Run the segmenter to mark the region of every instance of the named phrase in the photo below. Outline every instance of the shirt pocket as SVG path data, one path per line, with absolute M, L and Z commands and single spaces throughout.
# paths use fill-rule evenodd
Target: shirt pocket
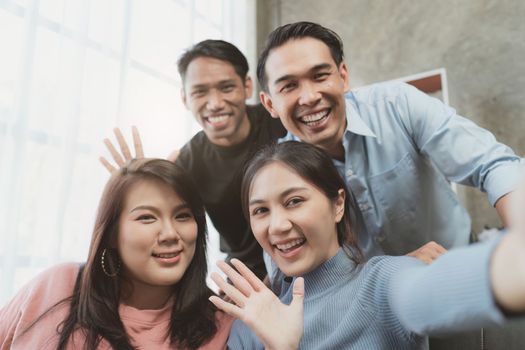
M 372 188 L 370 190 L 375 195 L 377 203 L 382 207 L 388 219 L 396 219 L 414 215 L 417 203 L 420 198 L 419 194 L 421 191 L 421 182 L 418 173 L 418 169 L 410 153 L 406 153 L 390 170 L 371 176 L 369 180 Z
M 376 240 L 387 254 L 404 254 L 414 247 L 418 247 L 422 238 L 417 232 L 421 228 L 419 211 L 422 204 L 425 180 L 420 168 L 422 165 L 417 163 L 411 154 L 407 153 L 390 169 L 369 178 L 370 190 L 373 194 L 376 203 L 379 223 L 379 232 Z

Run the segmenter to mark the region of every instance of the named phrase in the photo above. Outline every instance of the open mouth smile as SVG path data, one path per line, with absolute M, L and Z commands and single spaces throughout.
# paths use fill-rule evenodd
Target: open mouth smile
M 306 238 L 299 238 L 283 243 L 275 244 L 274 247 L 278 250 L 283 253 L 289 253 L 294 251 L 300 247 L 306 242 Z
M 220 115 L 216 115 L 204 117 L 205 120 L 212 125 L 218 125 L 222 124 L 226 122 L 230 116 L 230 114 L 218 114 Z
M 314 127 L 319 125 L 323 123 L 328 117 L 331 111 L 330 107 L 329 109 L 322 110 L 322 111 L 300 117 L 299 120 L 304 124 L 310 127 Z
M 157 253 L 152 253 L 151 255 L 159 261 L 165 263 L 173 264 L 179 261 L 181 256 L 180 253 L 183 251 L 175 251 L 177 252 Z

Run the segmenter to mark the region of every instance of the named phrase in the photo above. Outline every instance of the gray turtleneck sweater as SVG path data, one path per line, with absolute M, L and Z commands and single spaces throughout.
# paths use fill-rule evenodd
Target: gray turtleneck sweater
M 305 275 L 304 332 L 299 349 L 428 349 L 427 335 L 448 333 L 502 323 L 505 319 L 493 300 L 489 278 L 489 261 L 497 240 L 491 242 L 454 250 L 442 256 L 429 266 L 414 258 L 385 256 L 375 257 L 356 267 L 342 249 L 333 257 L 314 270 Z M 228 343 L 229 349 L 264 349 L 263 345 L 244 323 L 237 319 L 233 326 Z M 292 296 L 292 280 L 281 276 L 278 296 L 284 303 L 290 304 Z

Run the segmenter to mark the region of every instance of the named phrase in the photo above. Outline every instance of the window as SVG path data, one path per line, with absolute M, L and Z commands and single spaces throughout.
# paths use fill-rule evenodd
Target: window
M 0 252 L 0 306 L 10 299 L 19 288 L 41 270 L 60 261 L 84 261 L 87 254 L 97 203 L 108 175 L 98 161 L 98 156 L 106 154 L 101 139 L 112 136 L 112 127 L 119 126 L 129 135 L 131 125 L 138 125 L 148 157 L 165 157 L 174 149 L 184 144 L 199 127 L 180 102 L 180 81 L 176 68 L 176 60 L 184 48 L 205 38 L 220 38 L 234 43 L 253 61 L 254 6 L 254 0 L 42 0 L 38 1 L 5 0 L 0 3 L 0 40 L 2 44 L 2 63 L 0 67 Z M 211 246 L 218 246 L 217 235 L 212 235 Z M 212 253 L 209 261 L 215 261 Z

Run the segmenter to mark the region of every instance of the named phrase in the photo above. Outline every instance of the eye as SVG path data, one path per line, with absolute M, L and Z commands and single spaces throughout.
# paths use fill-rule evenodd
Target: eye
M 187 221 L 193 219 L 193 214 L 189 211 L 185 211 L 183 212 L 178 213 L 175 215 L 175 219 L 179 221 Z
M 221 91 L 225 93 L 228 93 L 233 91 L 235 87 L 235 85 L 231 84 L 227 85 L 225 85 L 220 88 Z
M 304 199 L 298 197 L 294 197 L 286 201 L 285 206 L 288 207 L 293 207 L 298 205 L 303 202 L 304 202 Z
M 287 83 L 281 87 L 280 92 L 288 92 L 294 89 L 297 85 L 295 82 L 291 82 Z
M 193 92 L 192 90 L 191 96 L 196 98 L 205 96 L 207 92 L 206 90 L 194 90 Z
M 156 220 L 155 216 L 154 216 L 150 214 L 142 214 L 136 218 L 136 221 L 139 221 L 145 224 L 148 224 L 153 222 Z
M 325 72 L 319 72 L 314 75 L 314 80 L 318 81 L 322 81 L 326 79 L 329 75 L 331 73 Z
M 255 207 L 251 212 L 251 216 L 261 215 L 262 214 L 268 212 L 268 209 L 265 207 Z

